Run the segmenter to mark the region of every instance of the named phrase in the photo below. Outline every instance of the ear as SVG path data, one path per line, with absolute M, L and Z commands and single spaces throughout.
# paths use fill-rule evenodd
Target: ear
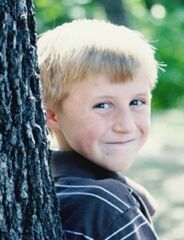
M 57 115 L 55 112 L 49 109 L 46 110 L 47 114 L 47 122 L 48 128 L 53 129 L 59 129 L 59 127 Z

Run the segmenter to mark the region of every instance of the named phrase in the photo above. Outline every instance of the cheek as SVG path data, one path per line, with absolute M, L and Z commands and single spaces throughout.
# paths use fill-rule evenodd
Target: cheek
M 135 123 L 137 127 L 142 134 L 142 135 L 146 137 L 148 135 L 150 127 L 150 114 L 147 112 L 142 113 L 144 114 L 136 114 L 134 120 L 135 118 Z
M 83 146 L 83 148 L 92 148 L 96 142 L 100 141 L 105 133 L 105 128 L 102 126 L 93 126 L 90 128 L 82 128 L 84 129 L 80 132 L 79 133 L 76 140 L 78 145 Z
M 145 119 L 142 119 L 141 123 L 140 121 L 140 127 L 145 138 L 147 138 L 147 137 L 149 133 L 150 127 L 150 118 L 149 117 Z

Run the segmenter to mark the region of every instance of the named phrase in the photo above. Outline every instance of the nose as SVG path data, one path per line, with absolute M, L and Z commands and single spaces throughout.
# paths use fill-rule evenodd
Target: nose
M 136 128 L 135 118 L 130 110 L 131 109 L 125 109 L 127 110 L 122 110 L 115 114 L 117 115 L 114 116 L 112 130 L 116 133 L 129 133 L 135 130 Z

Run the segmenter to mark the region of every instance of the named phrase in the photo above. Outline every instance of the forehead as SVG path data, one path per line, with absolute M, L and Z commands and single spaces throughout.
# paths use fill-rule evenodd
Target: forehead
M 70 98 L 74 98 L 78 99 L 83 98 L 87 99 L 90 97 L 105 96 L 109 95 L 116 96 L 121 96 L 122 94 L 126 95 L 127 94 L 131 95 L 132 94 L 138 94 L 144 92 L 150 93 L 151 90 L 149 81 L 148 81 L 142 77 L 142 74 L 138 74 L 134 76 L 130 79 L 125 80 L 127 81 L 117 82 L 113 82 L 106 73 L 102 74 L 91 76 L 87 78 L 81 82 L 75 83 L 72 87 L 69 94 Z

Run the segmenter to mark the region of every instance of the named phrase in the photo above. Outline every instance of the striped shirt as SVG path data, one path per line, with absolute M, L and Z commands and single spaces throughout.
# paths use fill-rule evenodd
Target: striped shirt
M 116 173 L 105 169 L 84 158 L 75 152 L 74 151 L 64 152 L 59 152 L 59 151 L 52 154 L 54 155 L 52 167 L 53 175 L 55 179 L 55 186 L 57 195 L 59 200 L 62 223 L 64 232 L 67 240 L 150 240 L 154 240 L 158 239 L 153 228 L 150 218 L 149 212 L 144 202 L 137 192 L 136 192 L 127 185 L 125 179 L 121 177 Z

